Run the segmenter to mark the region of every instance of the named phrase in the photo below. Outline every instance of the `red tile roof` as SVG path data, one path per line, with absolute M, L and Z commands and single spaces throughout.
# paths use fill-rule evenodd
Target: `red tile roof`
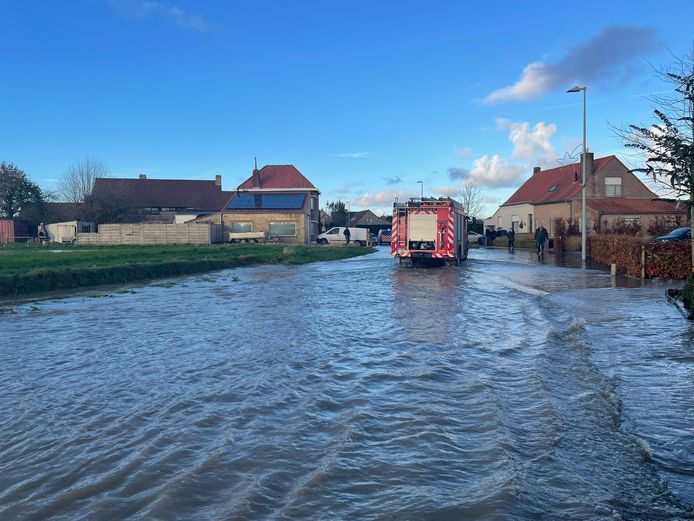
M 163 207 L 182 208 L 194 211 L 219 211 L 230 196 L 232 192 L 224 192 L 214 181 L 198 180 L 129 179 L 124 178 L 97 178 L 94 186 L 93 195 L 97 199 L 127 203 L 135 207 Z
M 531 203 L 535 204 L 569 200 L 577 196 L 581 190 L 581 167 L 579 163 L 547 170 L 543 170 L 529 178 L 502 206 L 524 203 Z M 618 160 L 613 155 L 593 160 L 593 174 L 598 174 L 611 160 Z
M 270 189 L 316 189 L 316 187 L 292 165 L 267 165 L 258 170 L 259 180 L 259 186 L 254 186 L 254 180 L 252 176 L 239 185 L 239 189 L 251 189 L 255 188 Z
M 610 198 L 603 199 L 589 199 L 586 203 L 589 208 L 603 214 L 686 214 L 686 205 L 681 202 L 678 206 L 676 202 L 657 199 Z

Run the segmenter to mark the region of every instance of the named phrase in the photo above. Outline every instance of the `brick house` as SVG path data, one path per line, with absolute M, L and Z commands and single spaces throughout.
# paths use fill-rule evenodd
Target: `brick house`
M 229 232 L 264 232 L 270 238 L 293 243 L 304 244 L 315 243 L 320 230 L 319 199 L 320 192 L 301 172 L 292 165 L 267 165 L 259 170 L 255 168 L 251 176 L 238 187 L 223 207 L 218 217 L 223 224 L 225 234 Z
M 660 199 L 614 155 L 595 159 L 592 153 L 587 153 L 586 186 L 587 225 L 589 230 L 600 230 L 605 224 L 610 225 L 619 219 L 629 223 L 639 223 L 644 230 L 658 217 L 671 220 L 686 218 L 686 210 L 674 202 Z M 581 222 L 582 200 L 581 161 L 573 164 L 547 170 L 535 166 L 532 176 L 504 203 L 500 206 L 493 216 L 485 221 L 485 226 L 500 229 L 513 228 L 516 232 L 532 234 L 539 224 L 543 224 L 552 236 L 555 218 L 572 219 Z

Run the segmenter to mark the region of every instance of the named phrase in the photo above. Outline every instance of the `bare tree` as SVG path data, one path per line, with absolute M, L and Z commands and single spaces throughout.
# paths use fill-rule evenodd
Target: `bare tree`
M 87 158 L 76 162 L 70 166 L 61 179 L 58 186 L 58 192 L 59 196 L 63 201 L 71 203 L 85 203 L 93 191 L 95 179 L 109 176 L 109 170 L 105 165 L 96 159 Z
M 664 185 L 672 195 L 683 199 L 683 203 L 688 206 L 688 214 L 692 231 L 692 272 L 694 272 L 694 219 L 691 218 L 694 205 L 694 48 L 691 54 L 679 60 L 673 65 L 656 73 L 660 78 L 673 86 L 674 93 L 669 96 L 660 96 L 651 98 L 655 106 L 654 113 L 657 122 L 648 127 L 632 125 L 617 131 L 627 147 L 637 151 L 642 159 L 642 165 L 633 171 L 645 174 L 655 182 Z
M 480 218 L 485 206 L 482 203 L 482 195 L 479 185 L 472 183 L 464 185 L 458 193 L 462 205 L 467 215 L 472 218 Z

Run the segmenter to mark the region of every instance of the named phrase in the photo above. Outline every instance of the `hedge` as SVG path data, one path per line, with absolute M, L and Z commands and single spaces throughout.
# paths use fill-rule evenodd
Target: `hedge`
M 587 237 L 587 257 L 597 262 L 606 265 L 616 264 L 619 272 L 637 277 L 641 277 L 641 257 L 642 247 L 645 252 L 645 277 L 650 278 L 685 279 L 691 272 L 691 244 L 687 242 L 667 242 L 653 243 L 637 237 L 608 234 L 598 234 Z

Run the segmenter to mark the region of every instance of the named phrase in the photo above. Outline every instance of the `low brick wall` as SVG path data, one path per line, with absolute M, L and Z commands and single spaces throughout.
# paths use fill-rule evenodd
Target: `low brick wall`
M 619 272 L 638 277 L 642 275 L 642 258 L 645 258 L 645 278 L 685 279 L 691 272 L 691 246 L 689 242 L 684 243 L 674 242 L 652 243 L 638 237 L 604 234 L 590 235 L 587 240 L 587 258 L 606 265 L 616 264 Z

